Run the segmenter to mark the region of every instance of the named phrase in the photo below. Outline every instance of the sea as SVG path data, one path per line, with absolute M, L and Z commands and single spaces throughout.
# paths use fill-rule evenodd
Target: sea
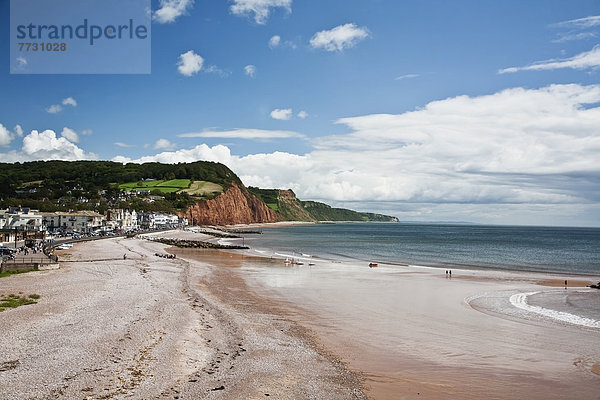
M 600 275 L 600 228 L 477 225 L 453 224 L 370 223 L 325 223 L 321 224 L 296 225 L 262 229 L 262 235 L 252 238 L 252 246 L 273 248 L 292 255 L 309 254 L 329 259 L 356 260 L 371 262 L 474 269 L 492 269 L 590 275 Z

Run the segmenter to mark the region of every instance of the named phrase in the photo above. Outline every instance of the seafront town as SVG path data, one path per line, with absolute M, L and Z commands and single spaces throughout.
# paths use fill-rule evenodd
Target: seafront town
M 135 210 L 123 209 L 108 209 L 104 215 L 94 211 L 44 212 L 23 207 L 13 207 L 5 210 L 0 210 L 0 242 L 3 247 L 25 247 L 34 248 L 38 243 L 57 238 L 63 238 L 78 239 L 87 237 L 110 236 L 135 232 L 142 230 L 152 230 L 184 227 L 188 224 L 187 219 L 172 214 L 157 212 L 139 212 Z

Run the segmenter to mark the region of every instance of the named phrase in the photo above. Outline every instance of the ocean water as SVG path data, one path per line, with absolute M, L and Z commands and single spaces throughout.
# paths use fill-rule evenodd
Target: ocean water
M 401 263 L 413 265 L 531 271 L 589 275 L 600 275 L 600 228 L 541 227 L 390 223 L 336 223 L 332 224 L 301 225 L 262 229 L 264 234 L 246 238 L 253 247 L 264 247 L 274 249 L 287 254 L 299 256 L 303 253 L 332 259 L 387 263 Z

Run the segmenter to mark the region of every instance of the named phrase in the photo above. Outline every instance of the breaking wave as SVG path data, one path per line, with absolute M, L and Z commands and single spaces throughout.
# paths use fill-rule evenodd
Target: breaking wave
M 511 296 L 509 300 L 513 306 L 528 312 L 534 313 L 545 317 L 571 324 L 595 328 L 600 328 L 600 321 L 590 318 L 583 317 L 569 313 L 545 308 L 528 304 L 528 297 L 541 293 L 542 292 L 530 292 L 526 293 L 518 293 Z

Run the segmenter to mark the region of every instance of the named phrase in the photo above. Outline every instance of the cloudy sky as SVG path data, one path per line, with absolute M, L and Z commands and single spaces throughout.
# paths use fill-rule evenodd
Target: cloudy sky
M 0 29 L 0 51 L 6 58 L 0 65 L 0 161 L 9 162 L 47 159 L 93 159 L 142 162 L 220 161 L 232 168 L 247 185 L 293 189 L 301 199 L 320 200 L 336 206 L 387 213 L 406 221 L 465 221 L 481 223 L 600 226 L 600 7 L 597 0 L 495 1 L 370 0 L 152 0 L 152 74 L 146 75 L 10 75 L 9 70 L 9 29 Z M 0 0 L 1 26 L 9 26 L 9 0 Z

